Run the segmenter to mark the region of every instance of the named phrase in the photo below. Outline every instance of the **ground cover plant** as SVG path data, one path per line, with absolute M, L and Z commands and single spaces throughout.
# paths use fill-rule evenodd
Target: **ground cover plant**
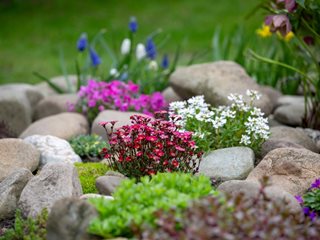
M 75 166 L 77 169 L 80 181 L 82 188 L 84 194 L 89 193 L 98 193 L 98 191 L 96 188 L 95 182 L 98 177 L 101 176 L 105 175 L 106 172 L 110 169 L 106 164 L 102 163 L 75 163 Z
M 147 176 L 143 177 L 139 183 L 136 183 L 135 180 L 124 180 L 113 195 L 114 199 L 112 201 L 101 198 L 95 198 L 88 200 L 95 206 L 100 216 L 91 222 L 88 230 L 92 234 L 106 238 L 119 237 L 133 237 L 133 228 L 138 229 L 144 222 L 153 225 L 157 221 L 156 217 L 151 213 L 161 208 L 165 211 L 174 206 L 178 211 L 187 207 L 190 200 L 210 195 L 217 195 L 211 186 L 210 179 L 204 176 L 195 177 L 189 174 L 179 173 L 160 173 L 151 177 Z
M 79 155 L 84 162 L 95 162 L 100 161 L 104 158 L 101 154 L 102 150 L 108 146 L 104 140 L 100 136 L 96 135 L 92 134 L 94 135 L 82 135 L 74 137 L 69 141 L 71 146 L 77 155 Z
M 87 85 L 81 87 L 78 93 L 79 99 L 75 105 L 69 105 L 69 111 L 76 111 L 84 114 L 91 123 L 98 114 L 98 113 L 106 109 L 111 109 L 123 111 L 133 111 L 142 112 L 151 116 L 156 111 L 162 110 L 167 105 L 163 96 L 160 92 L 155 92 L 149 95 L 140 93 L 140 86 L 129 81 L 128 83 L 116 80 L 107 83 L 107 82 L 93 80 L 89 80 Z
M 136 235 L 138 239 L 159 240 L 163 239 L 184 240 L 227 239 L 234 240 L 239 239 L 256 240 L 273 239 L 294 240 L 298 239 L 305 240 L 315 240 L 319 239 L 320 229 L 320 220 L 313 221 L 301 214 L 293 214 L 285 202 L 272 202 L 266 197 L 263 187 L 256 198 L 249 200 L 240 195 L 231 197 L 229 196 L 223 201 L 213 197 L 207 197 L 194 201 L 184 210 L 182 214 L 177 215 L 174 208 L 170 211 L 157 211 L 154 215 L 157 224 L 152 226 L 145 225 L 142 232 L 137 231 Z
M 300 196 L 296 196 L 296 198 L 303 208 L 303 211 L 306 216 L 310 217 L 311 220 L 318 218 L 320 219 L 320 178 L 314 181 L 311 185 L 308 191 L 304 195 Z
M 227 98 L 232 102 L 231 106 L 220 106 L 216 108 L 210 108 L 209 104 L 205 103 L 203 96 L 194 97 L 182 102 L 174 102 L 170 104 L 170 110 L 173 117 L 177 115 L 178 119 L 177 123 L 181 128 L 194 133 L 194 139 L 198 147 L 205 152 L 217 149 L 238 146 L 247 146 L 251 148 L 256 152 L 260 150 L 262 143 L 267 140 L 270 134 L 267 118 L 263 117 L 263 114 L 259 108 L 253 106 L 254 101 L 260 99 L 260 93 L 248 89 L 247 94 L 250 99 L 250 102 L 246 102 L 241 94 L 232 94 Z
M 135 115 L 131 116 L 132 125 L 123 126 L 114 131 L 113 129 L 116 122 L 101 122 L 100 125 L 104 127 L 108 135 L 108 141 L 110 145 L 110 149 L 104 149 L 104 157 L 108 162 L 110 167 L 128 177 L 139 178 L 145 175 L 151 175 L 160 172 L 174 172 L 197 173 L 202 152 L 198 150 L 192 138 L 192 133 L 187 131 L 179 131 L 178 126 L 173 122 L 167 121 L 164 119 L 166 112 L 156 113 L 156 120 L 149 117 Z M 109 130 L 111 126 L 111 131 Z
M 16 210 L 15 221 L 13 228 L 6 231 L 2 237 L 0 235 L 0 240 L 41 240 L 46 239 L 46 224 L 48 217 L 48 213 L 46 209 L 44 209 L 36 218 L 32 218 L 30 217 L 26 219 L 23 218 L 21 213 L 20 210 Z

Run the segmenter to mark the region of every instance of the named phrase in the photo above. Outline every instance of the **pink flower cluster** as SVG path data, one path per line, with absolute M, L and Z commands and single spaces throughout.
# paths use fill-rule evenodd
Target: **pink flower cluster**
M 113 132 L 114 122 L 104 122 L 100 123 L 107 131 L 110 147 L 110 149 L 104 149 L 103 153 L 112 168 L 120 172 L 129 177 L 139 178 L 145 175 L 151 175 L 160 172 L 172 172 L 176 171 L 196 173 L 198 171 L 199 159 L 202 155 L 195 145 L 195 143 L 192 139 L 192 133 L 187 131 L 180 132 L 174 122 L 165 121 L 162 115 L 157 114 L 158 119 L 154 119 L 149 117 L 135 115 L 131 117 L 132 125 L 122 127 Z M 111 125 L 112 132 L 108 131 Z
M 113 109 L 123 111 L 128 111 L 130 110 L 142 112 L 151 116 L 153 112 L 163 109 L 166 105 L 164 98 L 161 93 L 157 92 L 150 95 L 140 94 L 139 91 L 139 85 L 135 84 L 131 82 L 126 83 L 116 80 L 109 82 L 97 81 L 93 80 L 89 80 L 87 85 L 81 87 L 78 93 L 80 99 L 77 105 L 75 106 L 76 110 L 86 113 L 90 111 L 97 113 L 106 109 Z

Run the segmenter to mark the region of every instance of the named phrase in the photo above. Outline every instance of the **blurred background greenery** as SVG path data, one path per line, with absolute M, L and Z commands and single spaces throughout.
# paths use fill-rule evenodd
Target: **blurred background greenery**
M 177 46 L 181 44 L 181 62 L 187 61 L 193 53 L 206 51 L 210 53 L 197 61 L 212 61 L 211 47 L 214 31 L 220 26 L 222 36 L 228 36 L 233 30 L 235 25 L 242 25 L 247 35 L 255 35 L 255 30 L 262 24 L 263 16 L 255 13 L 249 20 L 244 17 L 257 5 L 258 0 L 173 0 L 163 0 L 159 1 L 145 0 L 90 0 L 0 0 L 0 83 L 24 82 L 35 83 L 41 81 L 31 73 L 35 70 L 46 76 L 51 77 L 62 74 L 61 63 L 63 58 L 68 73 L 74 73 L 74 60 L 77 55 L 76 42 L 82 32 L 87 32 L 89 39 L 102 29 L 106 29 L 105 38 L 114 49 L 120 49 L 121 40 L 126 37 L 128 32 L 127 27 L 130 16 L 136 16 L 139 26 L 137 38 L 144 43 L 146 36 L 160 27 L 170 38 L 165 47 L 166 51 L 173 54 Z M 100 49 L 96 49 L 104 61 L 108 61 L 108 55 Z

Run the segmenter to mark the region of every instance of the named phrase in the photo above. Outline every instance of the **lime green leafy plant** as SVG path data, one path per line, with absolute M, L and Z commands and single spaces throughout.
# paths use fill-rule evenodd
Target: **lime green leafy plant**
M 114 200 L 94 199 L 89 200 L 95 207 L 99 213 L 99 217 L 93 220 L 89 226 L 89 233 L 108 238 L 121 236 L 124 237 L 132 237 L 133 233 L 133 228 L 137 229 L 144 224 L 155 225 L 156 217 L 153 213 L 160 208 L 166 211 L 173 207 L 179 210 L 186 208 L 190 200 L 199 198 L 210 195 L 217 194 L 211 185 L 210 179 L 204 176 L 195 177 L 190 174 L 180 173 L 159 173 L 151 178 L 148 176 L 141 178 L 141 182 L 137 183 L 133 180 L 124 180 L 113 195 Z

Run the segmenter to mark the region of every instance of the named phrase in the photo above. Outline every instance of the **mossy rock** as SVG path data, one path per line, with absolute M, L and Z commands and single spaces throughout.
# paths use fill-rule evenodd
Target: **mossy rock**
M 95 182 L 98 177 L 101 176 L 105 175 L 106 172 L 111 169 L 105 164 L 103 163 L 75 163 L 76 168 L 77 168 L 81 184 L 83 191 L 84 194 L 91 193 L 98 193 L 98 191 L 95 185 Z

